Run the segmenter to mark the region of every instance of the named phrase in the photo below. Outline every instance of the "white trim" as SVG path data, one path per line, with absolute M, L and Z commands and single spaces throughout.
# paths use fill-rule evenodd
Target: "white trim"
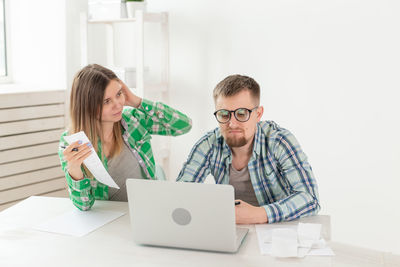
M 136 42 L 136 87 L 139 92 L 143 92 L 144 94 L 144 30 L 143 11 L 138 9 L 135 13 L 136 22 L 135 25 L 135 34 L 137 35 Z
M 88 40 L 87 35 L 87 11 L 83 12 L 80 12 L 80 17 L 79 15 L 80 21 L 80 27 L 81 31 L 80 32 L 80 36 L 79 36 L 81 41 L 80 52 L 81 57 L 80 55 L 81 68 L 85 67 L 88 63 L 87 60 L 88 56 L 87 49 L 88 43 L 87 45 Z
M 3 77 L 0 76 L 0 83 L 11 83 L 12 81 L 12 65 L 11 54 L 10 35 L 11 37 L 10 30 L 10 15 L 9 4 L 9 0 L 4 0 L 4 4 L 5 16 L 4 20 L 5 24 L 5 28 L 6 52 L 6 65 L 7 75 Z

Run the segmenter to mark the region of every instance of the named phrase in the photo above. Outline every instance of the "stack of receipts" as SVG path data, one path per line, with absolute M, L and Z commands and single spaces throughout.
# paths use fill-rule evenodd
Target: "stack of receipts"
M 256 225 L 256 230 L 261 254 L 266 255 L 270 255 L 276 257 L 297 257 L 301 258 L 307 255 L 332 256 L 334 255 L 333 251 L 328 247 L 325 241 L 321 236 L 321 224 L 300 223 L 297 225 L 288 225 L 277 228 L 271 228 L 271 225 Z

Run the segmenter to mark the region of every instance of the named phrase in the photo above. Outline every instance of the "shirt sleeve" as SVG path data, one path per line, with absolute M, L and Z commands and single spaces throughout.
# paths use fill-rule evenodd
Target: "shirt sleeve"
M 281 182 L 286 185 L 286 187 L 290 195 L 276 202 L 263 206 L 266 211 L 268 219 L 268 223 L 293 220 L 294 219 L 314 214 L 317 214 L 320 208 L 317 184 L 313 174 L 312 169 L 307 160 L 307 158 L 295 137 L 288 130 L 283 130 L 276 139 L 277 141 L 273 148 L 272 148 L 274 156 L 278 163 L 279 172 L 281 173 Z
M 154 102 L 144 99 L 143 98 L 140 106 L 136 109 L 132 109 L 132 114 L 137 120 L 138 118 L 140 124 L 143 125 L 150 134 L 165 135 L 177 136 L 189 132 L 192 126 L 192 120 L 188 116 L 184 114 L 179 111 L 172 108 L 167 105 L 160 102 Z
M 64 132 L 61 137 L 60 140 L 58 153 L 60 160 L 62 169 L 65 175 L 67 181 L 69 194 L 70 198 L 75 206 L 79 209 L 84 211 L 90 209 L 94 203 L 95 199 L 92 192 L 91 180 L 85 176 L 85 172 L 83 171 L 84 175 L 84 179 L 77 181 L 73 179 L 69 174 L 67 167 L 67 161 L 64 159 L 63 152 L 64 149 L 63 146 L 67 147 L 68 145 L 64 138 L 67 134 L 67 132 Z
M 210 172 L 210 159 L 212 151 L 211 147 L 208 142 L 204 137 L 195 144 L 190 153 L 187 160 L 184 164 L 176 180 L 177 181 L 202 183 L 206 178 Z

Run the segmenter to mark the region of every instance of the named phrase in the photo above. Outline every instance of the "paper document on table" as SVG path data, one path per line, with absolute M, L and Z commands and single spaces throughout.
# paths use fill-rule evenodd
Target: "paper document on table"
M 91 232 L 116 219 L 125 214 L 125 212 L 110 211 L 98 210 L 93 209 L 88 211 L 82 211 L 75 209 L 59 216 L 33 227 L 33 229 L 48 232 L 56 233 L 81 237 Z
M 91 148 L 92 152 L 91 155 L 83 161 L 83 162 L 88 169 L 94 176 L 98 181 L 104 184 L 115 188 L 120 189 L 120 188 L 115 182 L 104 167 L 101 161 L 93 147 Z M 83 131 L 67 136 L 63 138 L 70 144 L 79 140 L 85 143 L 89 142 L 89 140 L 85 133 Z
M 297 233 L 295 230 L 291 229 L 281 228 L 277 228 L 279 229 L 273 229 L 272 231 L 271 242 L 272 243 L 271 252 L 272 256 L 281 257 L 297 257 L 298 252 L 297 241 Z
M 276 257 L 303 257 L 307 255 L 332 256 L 336 254 L 328 247 L 324 239 L 322 239 L 320 235 L 321 231 L 321 224 L 301 223 L 297 225 L 287 225 L 279 227 L 266 224 L 262 225 L 255 225 L 261 254 L 266 255 L 270 255 Z

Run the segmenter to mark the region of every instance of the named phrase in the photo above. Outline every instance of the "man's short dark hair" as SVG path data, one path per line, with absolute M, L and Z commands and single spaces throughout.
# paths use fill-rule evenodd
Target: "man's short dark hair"
M 244 90 L 248 90 L 255 100 L 259 103 L 260 99 L 260 88 L 258 83 L 254 79 L 250 77 L 236 74 L 238 75 L 231 75 L 227 77 L 217 84 L 213 91 L 214 102 L 219 96 L 228 97 L 233 96 Z

